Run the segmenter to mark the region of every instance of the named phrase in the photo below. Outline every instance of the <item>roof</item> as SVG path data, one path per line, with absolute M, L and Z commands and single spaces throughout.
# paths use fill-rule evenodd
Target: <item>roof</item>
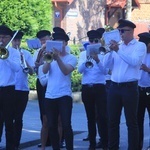
M 119 7 L 124 8 L 126 4 L 127 0 L 106 0 L 106 5 L 110 6 L 111 7 Z M 138 7 L 139 9 L 140 5 L 140 4 L 138 0 L 132 0 L 132 6 L 134 7 Z

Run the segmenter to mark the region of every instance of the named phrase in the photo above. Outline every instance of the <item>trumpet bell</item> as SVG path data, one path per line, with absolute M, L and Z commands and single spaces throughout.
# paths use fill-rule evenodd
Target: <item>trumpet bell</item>
M 107 52 L 106 48 L 102 46 L 102 47 L 99 48 L 100 53 L 101 55 L 105 55 Z
M 9 51 L 4 47 L 0 47 L 0 59 L 4 59 L 8 58 L 9 54 Z
M 51 63 L 53 60 L 53 54 L 45 54 L 44 59 L 44 61 L 48 62 L 46 63 Z
M 89 69 L 93 67 L 93 63 L 91 61 L 87 61 L 85 64 L 86 67 L 89 68 Z

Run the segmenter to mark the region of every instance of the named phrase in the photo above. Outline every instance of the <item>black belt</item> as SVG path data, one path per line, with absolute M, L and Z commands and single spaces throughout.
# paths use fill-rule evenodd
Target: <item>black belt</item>
M 109 84 L 111 83 L 111 80 L 106 80 L 106 83 Z
M 0 90 L 5 90 L 14 89 L 16 87 L 12 85 L 13 86 L 10 86 L 0 87 Z
M 139 89 L 142 91 L 150 91 L 150 87 L 140 87 L 139 85 Z
M 88 88 L 95 87 L 104 86 L 104 84 L 83 84 L 82 87 L 90 87 Z
M 113 82 L 111 82 L 113 86 L 114 85 L 120 87 L 131 87 L 138 84 L 138 81 L 127 82 L 123 82 L 119 83 L 111 81 Z

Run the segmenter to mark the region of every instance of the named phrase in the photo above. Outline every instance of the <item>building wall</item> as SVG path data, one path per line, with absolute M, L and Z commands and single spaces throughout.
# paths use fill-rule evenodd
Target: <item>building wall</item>
M 118 20 L 121 18 L 123 18 L 122 15 L 123 17 L 122 10 L 121 8 L 111 8 L 110 12 L 108 13 L 113 15 L 111 15 L 111 18 L 109 18 L 108 24 L 114 28 L 116 28 L 118 25 Z
M 106 4 L 106 0 L 74 0 L 69 6 L 68 3 L 58 3 L 54 8 L 54 26 L 58 26 L 64 28 L 66 32 L 70 32 L 70 38 L 71 43 L 76 42 L 74 43 L 79 43 L 83 41 L 87 40 L 86 35 L 87 31 L 92 29 L 96 29 L 100 27 L 104 27 L 105 25 L 105 13 L 107 13 L 105 6 Z M 136 38 L 138 34 L 142 32 L 148 32 L 148 26 L 150 30 L 150 2 L 147 0 L 139 0 L 141 6 L 139 10 L 138 8 L 133 9 L 131 16 L 131 20 L 138 26 L 135 30 L 135 36 Z M 109 18 L 108 24 L 113 27 L 116 28 L 118 24 L 117 23 L 118 19 L 119 19 L 123 17 L 123 9 L 119 8 L 111 8 L 109 14 L 113 13 L 113 14 L 110 19 Z M 60 15 L 55 15 L 58 14 Z
M 150 28 L 150 3 L 141 3 L 140 6 L 141 6 L 140 9 L 134 9 L 132 12 L 131 18 L 134 23 L 136 24 L 137 28 L 135 30 L 135 36 L 137 37 L 138 34 L 142 32 L 149 32 Z
M 87 38 L 83 38 L 87 36 L 86 34 L 88 30 L 95 29 L 99 28 L 104 26 L 104 16 L 105 10 L 104 5 L 105 7 L 105 1 L 100 3 L 100 1 L 96 0 L 75 0 L 69 5 L 60 4 L 61 8 L 63 8 L 64 11 L 62 15 L 62 21 L 59 25 L 59 23 L 61 16 L 59 17 L 55 17 L 55 26 L 59 26 L 65 29 L 66 32 L 70 32 L 71 33 L 70 36 L 71 41 L 75 40 L 77 44 L 78 43 L 81 42 L 81 38 L 83 42 Z M 54 12 L 59 11 L 56 7 Z

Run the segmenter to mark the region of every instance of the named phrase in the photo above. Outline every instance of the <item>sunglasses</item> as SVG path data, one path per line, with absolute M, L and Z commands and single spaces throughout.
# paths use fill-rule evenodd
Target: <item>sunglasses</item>
M 124 33 L 126 31 L 131 31 L 128 29 L 119 29 L 118 28 L 119 32 Z
M 99 41 L 99 39 L 89 39 L 90 43 L 94 43 L 92 42 L 98 43 Z

